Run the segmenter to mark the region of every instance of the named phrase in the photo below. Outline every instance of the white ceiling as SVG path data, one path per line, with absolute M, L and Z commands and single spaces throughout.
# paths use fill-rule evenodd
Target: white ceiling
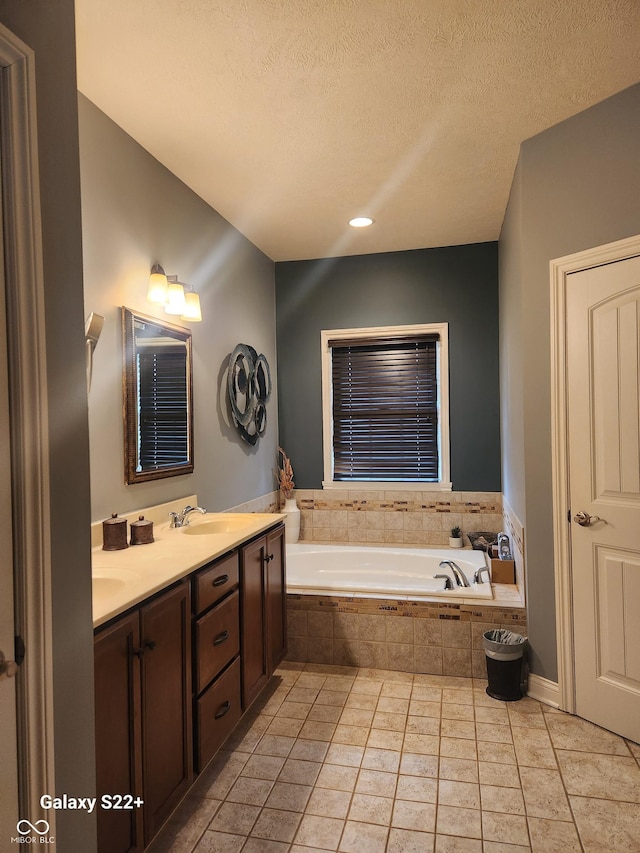
M 520 142 L 640 80 L 640 2 L 631 0 L 230 0 L 76 0 L 78 89 L 275 261 L 451 245 L 498 239 Z M 354 230 L 345 223 L 357 214 L 369 214 L 377 220 L 371 228 Z

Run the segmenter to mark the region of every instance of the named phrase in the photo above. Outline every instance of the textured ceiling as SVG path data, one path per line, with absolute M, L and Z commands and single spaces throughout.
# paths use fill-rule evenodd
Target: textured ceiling
M 498 238 L 521 141 L 640 80 L 640 4 L 633 0 L 257 0 L 76 0 L 78 89 L 275 261 L 459 244 Z M 370 229 L 352 230 L 346 221 L 356 214 L 370 214 L 377 221 Z

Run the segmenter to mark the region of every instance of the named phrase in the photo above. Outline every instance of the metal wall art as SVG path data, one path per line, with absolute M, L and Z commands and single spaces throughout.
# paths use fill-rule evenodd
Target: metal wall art
M 265 356 L 257 353 L 253 347 L 241 343 L 236 346 L 229 359 L 228 374 L 228 391 L 233 420 L 243 440 L 253 446 L 266 431 L 267 415 L 266 404 L 270 397 L 272 386 L 269 365 Z

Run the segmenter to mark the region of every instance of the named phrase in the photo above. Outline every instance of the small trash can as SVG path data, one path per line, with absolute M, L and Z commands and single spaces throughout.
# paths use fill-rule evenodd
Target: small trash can
M 505 629 L 495 629 L 483 633 L 483 643 L 486 655 L 488 685 L 485 692 L 493 698 L 505 701 L 517 701 L 523 697 L 522 682 L 524 681 L 525 663 L 524 653 L 526 644 L 526 637 Z

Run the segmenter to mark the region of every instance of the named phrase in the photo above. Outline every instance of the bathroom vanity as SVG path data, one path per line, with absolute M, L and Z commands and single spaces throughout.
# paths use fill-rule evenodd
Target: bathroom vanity
M 98 850 L 107 853 L 144 850 L 245 712 L 261 692 L 287 651 L 284 527 L 281 516 L 272 514 L 200 516 L 182 530 L 159 529 L 154 543 L 111 554 L 94 549 L 94 598 L 97 801 L 104 795 L 123 795 L 125 808 L 98 808 Z

